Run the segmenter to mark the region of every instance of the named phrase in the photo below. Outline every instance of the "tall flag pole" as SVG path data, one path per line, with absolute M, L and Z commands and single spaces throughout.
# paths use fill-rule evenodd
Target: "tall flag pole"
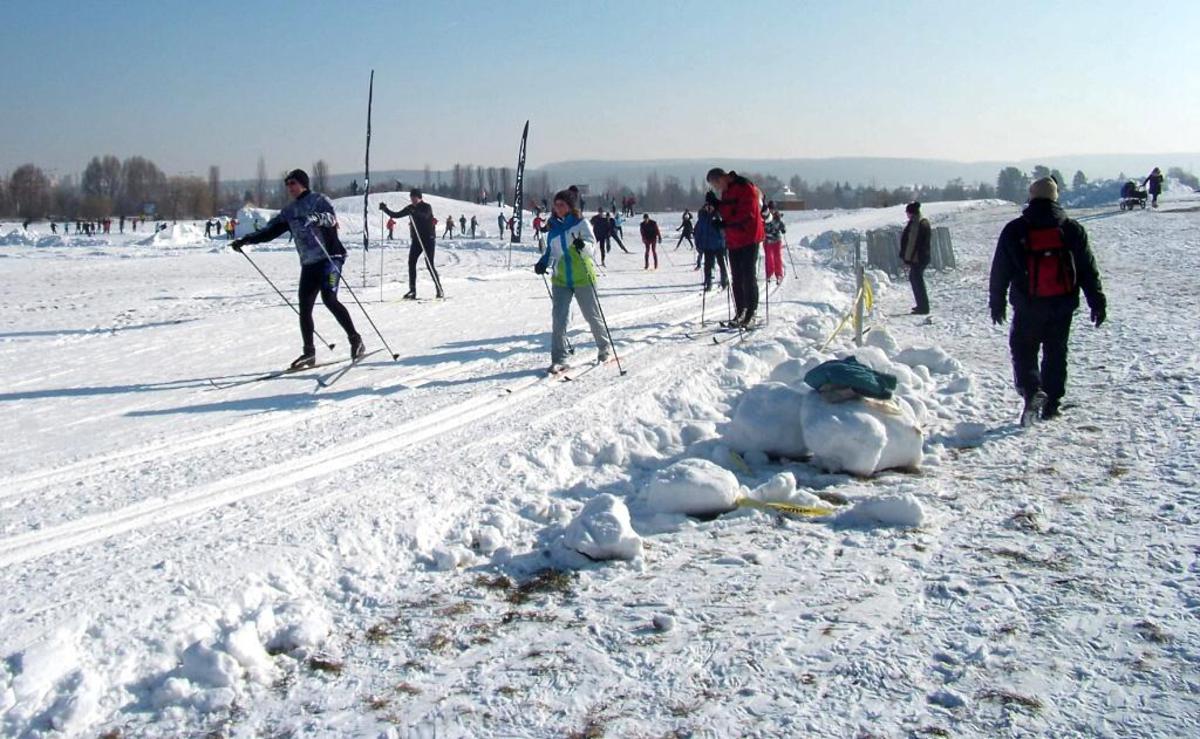
M 366 288 L 367 280 L 367 252 L 369 248 L 368 209 L 368 199 L 370 188 L 370 172 L 369 161 L 371 134 L 371 114 L 373 98 L 373 84 L 374 70 L 372 69 L 370 75 L 367 116 L 366 141 L 364 166 L 365 170 L 364 180 L 363 203 L 363 284 Z

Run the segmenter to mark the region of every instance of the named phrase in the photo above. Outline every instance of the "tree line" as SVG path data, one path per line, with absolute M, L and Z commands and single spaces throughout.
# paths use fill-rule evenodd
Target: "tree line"
M 54 181 L 36 164 L 24 164 L 0 180 L 0 217 L 28 219 L 96 220 L 116 216 L 146 215 L 170 220 L 208 218 L 217 213 L 234 213 L 244 202 L 278 209 L 286 203 L 287 193 L 281 186 L 285 173 L 269 179 L 264 159 L 259 157 L 253 186 L 240 192 L 222 184 L 219 166 L 209 166 L 207 178 L 189 175 L 166 176 L 153 161 L 138 155 L 121 160 L 112 155 L 92 157 L 77 180 L 69 175 Z M 1114 180 L 1092 182 L 1079 170 L 1068 184 L 1059 170 L 1037 164 L 1029 173 L 1012 166 L 999 171 L 995 185 L 953 179 L 942 185 L 915 185 L 890 188 L 828 180 L 813 184 L 795 174 L 786 183 L 775 176 L 743 171 L 770 198 L 779 198 L 787 188 L 810 209 L 842 209 L 886 207 L 915 200 L 940 201 L 998 198 L 1018 203 L 1026 202 L 1029 183 L 1043 177 L 1054 177 L 1063 193 L 1108 194 Z M 644 182 L 633 187 L 612 177 L 599 190 L 585 193 L 588 209 L 612 206 L 632 197 L 641 211 L 659 211 L 698 207 L 703 202 L 704 190 L 695 176 L 685 187 L 679 178 L 651 173 Z M 427 193 L 471 202 L 490 203 L 502 194 L 505 204 L 511 206 L 515 172 L 510 168 L 455 164 L 449 172 L 435 173 L 426 165 L 420 186 Z M 321 158 L 310 167 L 312 189 L 336 197 L 361 194 L 357 181 L 346 187 L 332 189 L 328 164 Z M 535 207 L 554 194 L 547 172 L 529 172 L 524 183 L 525 208 Z M 1170 167 L 1167 176 L 1195 189 L 1200 189 L 1198 178 L 1178 167 Z M 409 189 L 418 183 L 389 182 L 372 185 L 372 192 Z

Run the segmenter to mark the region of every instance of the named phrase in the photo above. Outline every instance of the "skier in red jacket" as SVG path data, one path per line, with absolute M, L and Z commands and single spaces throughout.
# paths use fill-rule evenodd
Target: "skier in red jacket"
M 713 168 L 706 174 L 706 180 L 719 195 L 718 211 L 724 223 L 726 244 L 729 256 L 732 288 L 736 311 L 733 323 L 743 327 L 751 326 L 758 306 L 759 296 L 756 271 L 758 251 L 765 235 L 764 224 L 761 212 L 761 193 L 753 183 L 733 171 L 727 172 L 720 168 Z

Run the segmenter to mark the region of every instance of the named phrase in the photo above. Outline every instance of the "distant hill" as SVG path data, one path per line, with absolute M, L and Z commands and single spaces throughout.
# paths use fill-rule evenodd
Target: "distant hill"
M 795 174 L 813 184 L 828 180 L 891 188 L 912 184 L 941 185 L 957 177 L 969 185 L 981 182 L 995 183 L 998 172 L 1004 167 L 1015 166 L 1027 172 L 1039 164 L 1059 169 L 1069 181 L 1077 170 L 1082 170 L 1089 179 L 1115 178 L 1122 173 L 1130 176 L 1147 174 L 1154 166 L 1167 167 L 1178 166 L 1195 171 L 1200 165 L 1200 152 L 1166 154 L 1125 154 L 1048 156 L 1015 161 L 999 161 L 963 162 L 932 159 L 855 157 L 787 159 L 685 159 L 618 161 L 581 160 L 552 163 L 538 168 L 549 174 L 552 183 L 574 182 L 601 189 L 609 178 L 629 184 L 644 182 L 649 173 L 655 172 L 661 177 L 674 176 L 686 187 L 693 177 L 701 184 L 706 171 L 713 166 L 776 176 L 785 182 Z

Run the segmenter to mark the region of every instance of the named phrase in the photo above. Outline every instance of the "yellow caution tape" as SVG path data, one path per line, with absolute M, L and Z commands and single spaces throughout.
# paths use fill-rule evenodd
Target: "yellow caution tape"
M 730 453 L 731 458 L 738 467 L 746 474 L 753 474 L 751 469 L 739 453 L 731 450 Z
M 791 515 L 809 517 L 819 517 L 828 516 L 836 513 L 836 509 L 820 506 L 807 506 L 782 502 L 767 502 L 741 497 L 734 502 L 737 506 Z

